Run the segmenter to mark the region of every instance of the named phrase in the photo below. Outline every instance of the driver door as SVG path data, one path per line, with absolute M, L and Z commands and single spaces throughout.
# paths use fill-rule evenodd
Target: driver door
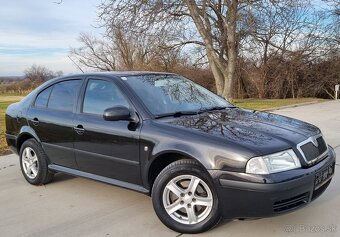
M 87 81 L 79 112 L 75 117 L 74 122 L 74 137 L 75 135 L 74 145 L 76 160 L 79 170 L 109 178 L 133 183 L 137 184 L 141 184 L 140 176 L 139 155 L 139 128 L 132 130 L 129 129 L 129 121 L 107 121 L 103 119 L 104 110 L 111 107 L 120 105 L 121 106 L 131 107 L 128 100 L 118 86 L 114 83 L 112 79 L 102 79 L 90 78 Z

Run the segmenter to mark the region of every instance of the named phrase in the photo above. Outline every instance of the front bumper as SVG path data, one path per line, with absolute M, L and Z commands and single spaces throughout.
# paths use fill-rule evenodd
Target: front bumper
M 335 160 L 335 151 L 330 147 L 327 157 L 314 166 L 268 175 L 251 175 L 247 174 L 216 170 L 209 171 L 213 178 L 217 189 L 220 205 L 224 218 L 230 219 L 245 218 L 256 218 L 267 217 L 292 211 L 309 203 L 322 194 L 328 186 L 334 174 Z M 316 188 L 315 185 L 316 175 L 328 168 L 333 169 L 333 173 Z

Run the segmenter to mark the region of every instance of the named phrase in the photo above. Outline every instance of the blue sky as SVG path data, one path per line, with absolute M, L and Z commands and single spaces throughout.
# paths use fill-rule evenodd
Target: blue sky
M 97 24 L 96 6 L 100 4 L 101 0 L 63 0 L 62 4 L 56 4 L 57 0 L 1 0 L 0 15 L 0 76 L 4 76 L 23 75 L 24 70 L 34 64 L 46 66 L 52 70 L 61 70 L 66 74 L 74 72 L 78 72 L 78 70 L 67 57 L 69 48 L 79 46 L 77 39 L 80 32 L 89 32 L 95 35 L 100 33 L 101 30 L 93 27 Z

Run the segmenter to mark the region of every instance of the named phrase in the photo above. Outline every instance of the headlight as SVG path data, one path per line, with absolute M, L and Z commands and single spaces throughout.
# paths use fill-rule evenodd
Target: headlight
M 246 173 L 255 174 L 267 174 L 280 172 L 297 168 L 301 167 L 301 166 L 300 162 L 295 153 L 292 149 L 291 149 L 265 156 L 252 158 L 248 161 L 246 167 Z

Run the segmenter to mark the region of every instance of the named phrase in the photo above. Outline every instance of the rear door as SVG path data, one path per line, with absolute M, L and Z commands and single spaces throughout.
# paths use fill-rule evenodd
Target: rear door
M 71 168 L 77 168 L 73 148 L 73 122 L 77 99 L 79 95 L 83 80 L 81 79 L 72 79 L 70 80 L 65 80 L 54 84 L 45 89 L 38 94 L 33 105 L 30 108 L 28 112 L 28 121 L 30 125 L 36 133 L 41 141 L 43 148 L 51 162 L 55 164 Z
M 80 170 L 86 172 L 110 178 L 137 184 L 141 184 L 139 161 L 139 137 L 140 127 L 131 126 L 130 121 L 107 121 L 103 119 L 103 114 L 105 109 L 118 105 L 133 108 L 128 99 L 124 94 L 120 87 L 111 79 L 95 78 L 89 78 L 84 88 L 83 97 L 80 103 L 79 113 L 75 117 L 74 121 L 75 133 L 75 140 L 74 144 L 76 160 Z

